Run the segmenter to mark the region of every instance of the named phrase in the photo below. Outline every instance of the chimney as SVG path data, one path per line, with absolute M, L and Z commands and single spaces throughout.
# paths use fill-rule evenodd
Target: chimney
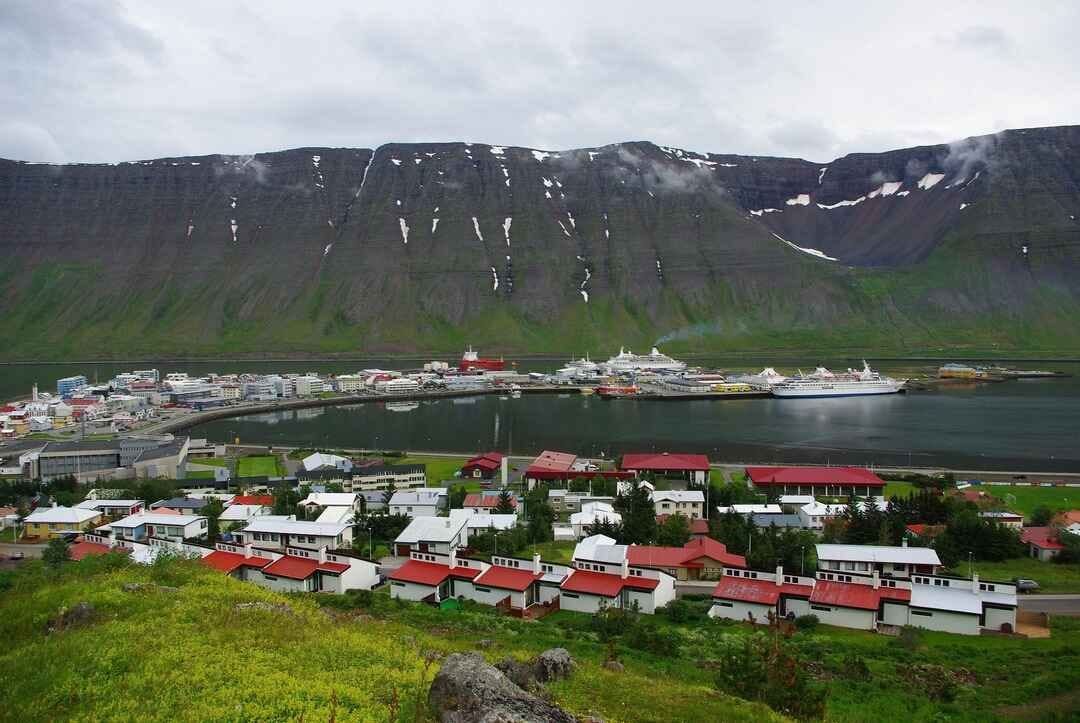
M 873 589 L 880 589 L 880 580 L 879 571 L 875 569 L 872 576 L 872 583 Z
M 541 555 L 538 553 L 534 553 L 533 558 L 533 570 L 534 574 L 541 574 Z
M 979 575 L 976 573 L 974 573 L 972 579 L 972 590 L 975 594 L 979 592 Z
M 621 564 L 621 577 L 624 579 L 628 578 L 629 574 L 629 567 L 628 558 L 624 557 Z
M 778 564 L 775 571 L 775 586 L 782 586 L 783 582 L 784 573 L 783 566 Z
M 244 555 L 246 559 L 252 557 L 252 551 L 253 547 L 250 542 L 244 545 Z
M 906 536 L 905 535 L 902 539 L 901 544 L 904 548 L 908 547 L 908 540 Z
M 508 469 L 508 457 L 504 455 L 501 460 L 501 475 L 503 487 L 507 487 L 509 482 Z
M 39 402 L 38 386 L 36 382 L 32 385 L 32 402 Z
M 451 548 L 449 554 L 449 567 L 453 568 L 457 566 L 456 548 Z
M 327 558 L 326 547 L 321 547 L 319 550 L 319 563 L 323 563 L 327 562 Z

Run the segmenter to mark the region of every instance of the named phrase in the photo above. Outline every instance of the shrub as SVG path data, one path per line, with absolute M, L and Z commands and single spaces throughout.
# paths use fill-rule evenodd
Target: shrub
M 796 649 L 782 632 L 778 620 L 772 620 L 768 633 L 745 636 L 740 644 L 731 646 L 718 662 L 716 682 L 717 687 L 736 696 L 765 703 L 776 711 L 798 719 L 816 719 L 825 716 L 826 689 L 812 684 L 805 665 L 796 655 Z
M 797 629 L 801 631 L 813 631 L 819 624 L 819 619 L 816 615 L 810 614 L 809 614 L 796 617 L 794 622 Z
M 901 628 L 899 636 L 896 639 L 896 644 L 902 648 L 909 651 L 913 651 L 917 649 L 921 642 L 921 633 L 919 629 L 910 625 L 906 625 Z
M 678 646 L 675 631 L 662 631 L 654 624 L 639 623 L 631 627 L 624 635 L 624 642 L 630 647 L 664 657 L 675 657 L 678 653 Z

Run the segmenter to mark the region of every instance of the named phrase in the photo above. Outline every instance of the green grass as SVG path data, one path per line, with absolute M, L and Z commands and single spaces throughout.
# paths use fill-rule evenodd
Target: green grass
M 982 579 L 1004 581 L 1009 581 L 1017 577 L 1032 579 L 1040 584 L 1040 593 L 1080 593 L 1080 564 L 1062 564 L 1041 561 L 1031 558 L 1016 558 L 999 562 L 977 562 L 975 569 Z M 968 568 L 966 563 L 960 563 L 953 569 L 953 573 L 966 577 Z
M 562 563 L 569 563 L 572 559 L 573 553 L 576 543 L 572 541 L 549 542 L 538 543 L 530 547 L 530 555 L 532 551 L 539 552 L 543 560 L 547 562 Z
M 409 456 L 398 460 L 387 460 L 391 463 L 398 464 L 425 464 L 428 486 L 442 486 L 443 481 L 452 480 L 459 482 L 465 482 L 468 489 L 475 491 L 480 489 L 479 481 L 455 479 L 455 475 L 469 457 L 415 456 Z
M 906 497 L 916 490 L 912 483 L 906 482 L 887 482 L 884 489 L 884 495 L 887 501 L 893 497 Z
M 228 467 L 228 461 L 223 458 L 210 457 L 212 458 L 188 458 L 187 463 L 189 465 L 198 465 L 216 467 Z
M 237 459 L 237 476 L 241 477 L 258 476 L 267 476 L 272 477 L 284 475 L 284 470 L 277 456 L 271 455 L 262 455 L 264 456 L 243 457 Z
M 781 719 L 762 706 L 713 691 L 709 673 L 692 665 L 673 666 L 651 657 L 624 655 L 625 673 L 612 673 L 602 668 L 607 647 L 572 629 L 521 621 L 467 603 L 461 611 L 442 611 L 417 604 L 397 604 L 382 591 L 360 617 L 341 607 L 349 601 L 340 596 L 285 596 L 237 581 L 192 562 L 174 561 L 150 567 L 138 566 L 113 555 L 65 565 L 59 573 L 50 573 L 35 561 L 8 580 L 14 585 L 0 596 L 0 631 L 6 642 L 0 654 L 0 691 L 7 720 L 182 720 L 433 721 L 436 717 L 422 704 L 440 658 L 454 651 L 479 651 L 493 662 L 508 656 L 525 660 L 553 646 L 568 647 L 577 664 L 571 678 L 547 687 L 552 700 L 577 716 L 595 715 L 607 721 L 768 721 Z M 45 620 L 80 601 L 92 603 L 98 614 L 88 625 L 46 635 Z M 179 588 L 178 592 L 123 592 L 124 583 L 154 582 Z M 235 605 L 249 601 L 288 606 L 287 610 L 238 610 Z M 146 631 L 152 629 L 160 641 L 184 641 L 183 645 L 147 644 Z M 490 648 L 479 650 L 480 639 L 494 641 Z
M 1028 518 L 1038 506 L 1046 506 L 1056 511 L 1080 509 L 1080 487 L 1059 487 L 1012 485 L 983 485 L 974 488 L 985 492 L 1002 500 L 1008 509 L 1023 514 Z
M 215 475 L 212 470 L 193 470 L 189 468 L 186 473 L 185 478 L 188 479 L 214 479 Z

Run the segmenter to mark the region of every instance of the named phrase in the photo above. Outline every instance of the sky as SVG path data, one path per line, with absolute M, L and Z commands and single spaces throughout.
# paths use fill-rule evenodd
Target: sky
M 543 2 L 303 2 L 107 0 L 0 0 L 0 157 L 39 162 L 105 162 L 212 153 L 244 154 L 306 146 L 374 148 L 385 142 L 465 141 L 561 150 L 642 139 L 701 152 L 791 156 L 826 162 L 840 155 L 951 141 L 1010 128 L 1080 123 L 1080 2 L 762 2 Z

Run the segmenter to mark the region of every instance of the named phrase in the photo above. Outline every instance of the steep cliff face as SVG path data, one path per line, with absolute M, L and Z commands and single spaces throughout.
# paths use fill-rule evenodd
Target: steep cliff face
M 477 144 L 389 144 L 375 150 L 308 148 L 243 157 L 211 156 L 101 165 L 48 166 L 0 160 L 0 331 L 8 343 L 7 356 L 304 351 L 314 352 L 456 350 L 466 341 L 505 351 L 566 351 L 662 341 L 695 348 L 923 348 L 950 342 L 1039 348 L 1044 337 L 1079 346 L 1077 258 L 1080 244 L 1080 127 L 1011 131 L 948 145 L 848 156 L 829 163 L 697 153 L 637 142 L 561 153 Z

